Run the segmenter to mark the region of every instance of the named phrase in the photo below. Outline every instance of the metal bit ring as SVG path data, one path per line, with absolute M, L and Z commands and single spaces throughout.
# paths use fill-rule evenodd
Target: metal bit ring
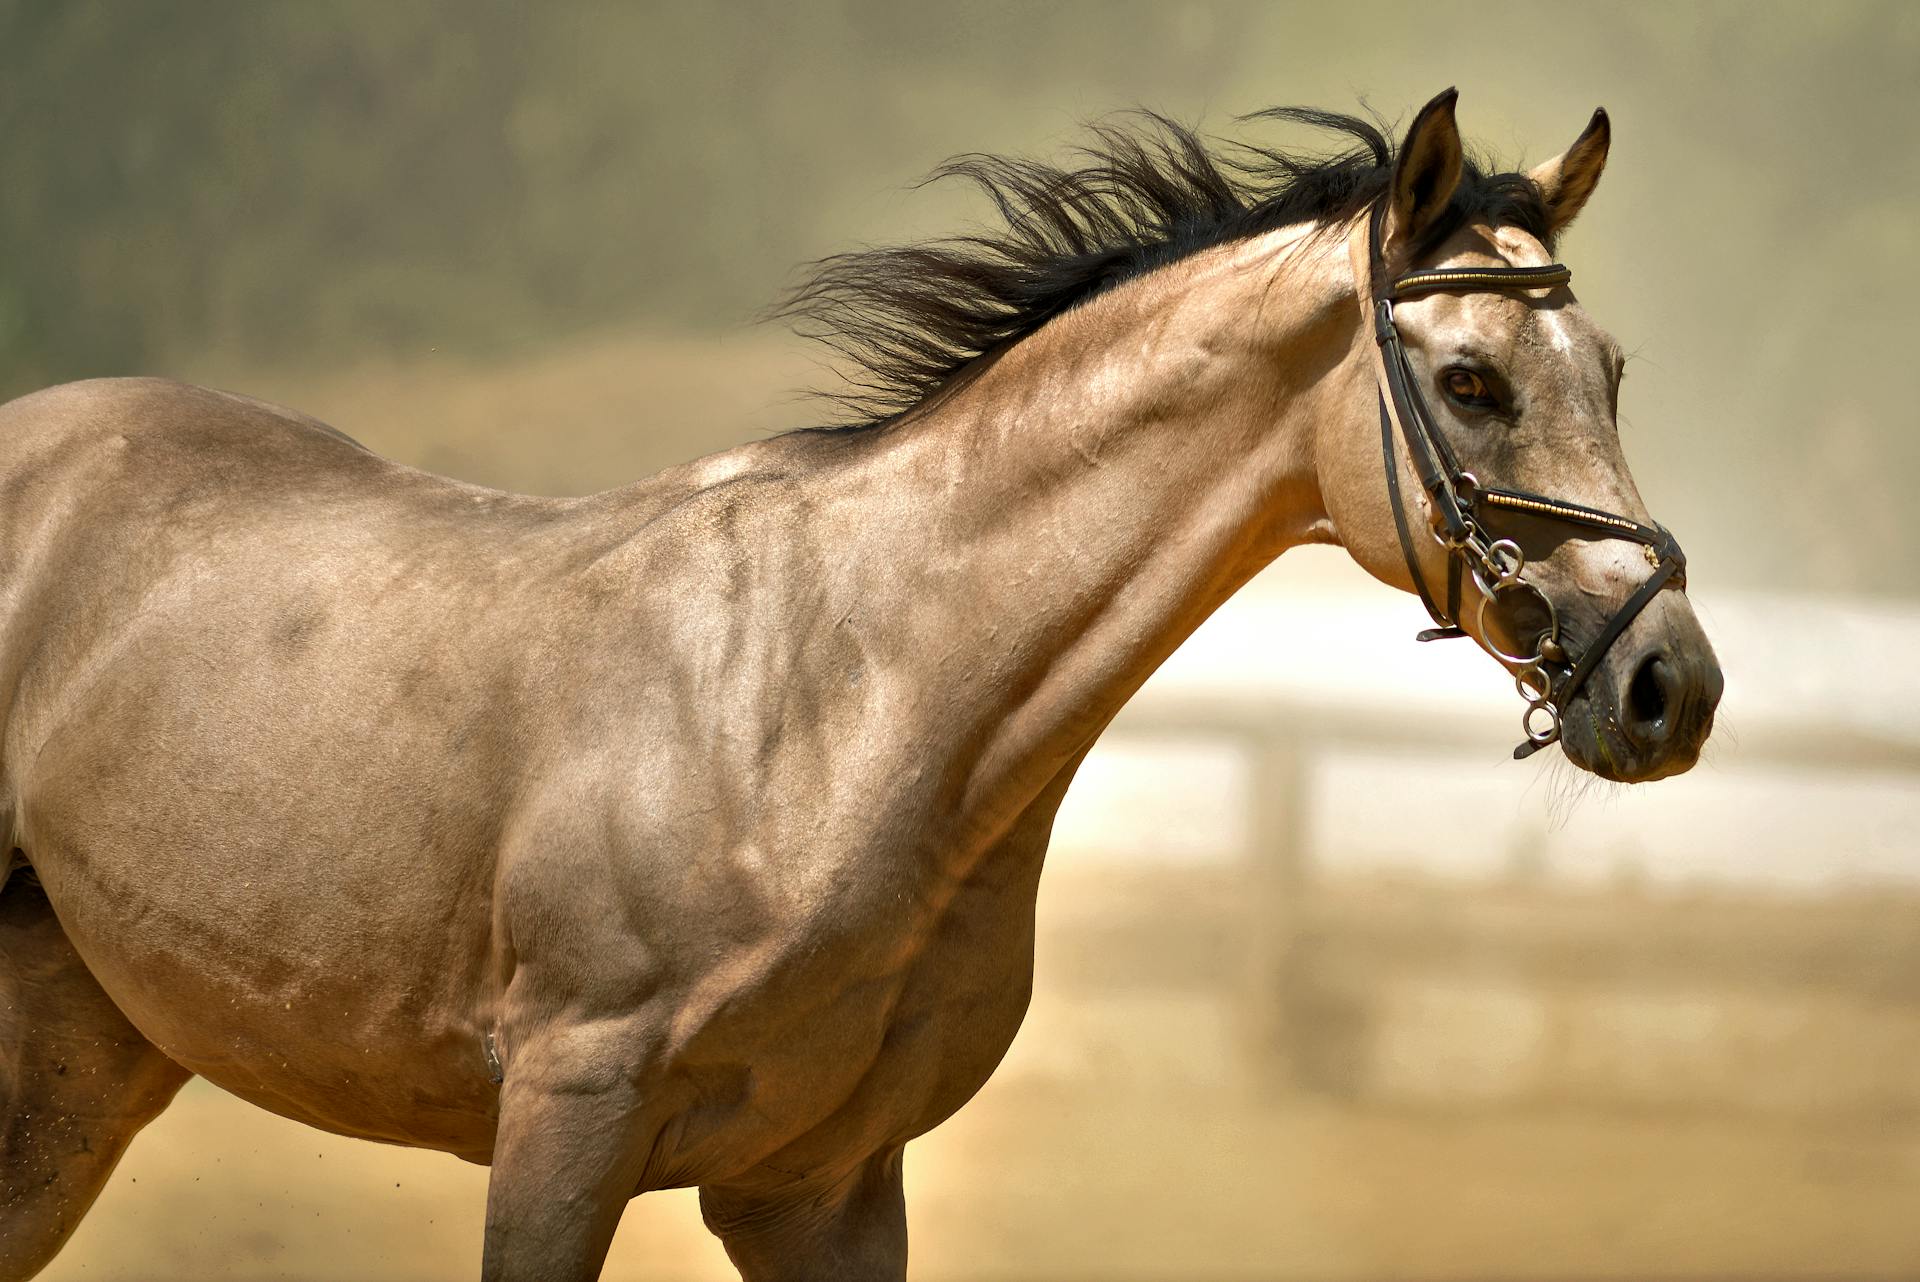
M 1542 661 L 1537 661 L 1514 674 L 1516 688 L 1521 697 L 1530 703 L 1540 701 L 1551 701 L 1552 695 L 1553 679 Z
M 1518 583 L 1526 564 L 1525 555 L 1516 542 L 1510 539 L 1499 539 L 1489 546 L 1485 553 L 1489 569 L 1495 574 L 1495 589 Z
M 1522 717 L 1523 730 L 1528 740 L 1538 747 L 1543 747 L 1557 740 L 1560 735 L 1560 718 L 1558 710 L 1550 701 L 1540 699 L 1530 701 Z M 1544 729 L 1536 729 L 1534 722 L 1537 714 L 1546 714 L 1547 724 Z
M 1541 663 L 1545 644 L 1558 639 L 1558 624 L 1557 611 L 1551 600 L 1522 580 L 1516 580 L 1502 584 L 1487 585 L 1476 573 L 1476 584 L 1482 589 L 1475 606 L 1475 632 L 1480 643 L 1486 651 L 1513 669 L 1529 669 Z M 1548 624 L 1535 643 L 1535 653 L 1528 655 L 1516 655 L 1503 651 L 1489 640 L 1484 618 L 1486 607 L 1503 592 L 1523 588 L 1532 590 L 1535 596 L 1544 606 L 1548 615 Z

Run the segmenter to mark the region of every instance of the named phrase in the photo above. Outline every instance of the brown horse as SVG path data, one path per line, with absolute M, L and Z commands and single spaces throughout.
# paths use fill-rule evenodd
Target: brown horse
M 1720 682 L 1711 652 L 1623 463 L 1614 423 L 1620 357 L 1548 264 L 1550 245 L 1594 190 L 1608 147 L 1603 114 L 1565 155 L 1526 174 L 1490 174 L 1463 155 L 1449 91 L 1421 111 L 1399 149 L 1361 120 L 1294 111 L 1357 145 L 1332 161 L 1248 148 L 1225 158 L 1170 122 L 1100 129 L 1077 169 L 979 158 L 961 162 L 1009 215 L 1003 234 L 829 260 L 794 307 L 855 357 L 863 421 L 761 441 L 586 499 L 507 495 L 393 465 L 310 419 L 241 397 L 152 379 L 69 384 L 0 407 L 0 800 L 13 842 L 0 913 L 0 1280 L 32 1276 L 69 1235 L 131 1138 L 193 1073 L 279 1114 L 344 1134 L 443 1150 L 492 1166 L 483 1276 L 519 1282 L 595 1277 L 625 1201 L 646 1190 L 698 1185 L 705 1217 L 746 1279 L 900 1279 L 906 1264 L 901 1152 L 982 1086 L 1019 1027 L 1030 991 L 1035 894 L 1052 819 L 1077 765 L 1129 695 L 1206 615 L 1287 547 L 1333 541 L 1388 583 L 1466 593 L 1445 614 L 1510 661 L 1573 762 L 1614 779 L 1646 780 L 1688 768 L 1708 733 Z M 1399 407 L 1382 468 L 1383 377 Z M 1501 485 L 1548 499 L 1495 512 Z

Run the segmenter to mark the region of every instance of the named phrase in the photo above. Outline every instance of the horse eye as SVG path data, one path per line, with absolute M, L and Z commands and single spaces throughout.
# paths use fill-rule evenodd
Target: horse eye
M 1452 400 L 1467 407 L 1479 409 L 1494 408 L 1497 402 L 1485 379 L 1478 373 L 1462 367 L 1453 367 L 1443 372 L 1441 381 L 1443 389 Z

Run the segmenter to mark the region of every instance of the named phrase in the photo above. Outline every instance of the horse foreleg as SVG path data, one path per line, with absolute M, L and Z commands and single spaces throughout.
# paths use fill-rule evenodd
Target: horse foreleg
M 900 1149 L 875 1156 L 852 1172 L 835 1179 L 807 1179 L 761 1187 L 701 1187 L 702 1214 L 746 1282 L 812 1282 L 824 1278 L 842 1282 L 901 1282 L 906 1277 L 907 1235 Z
M 93 1202 L 133 1136 L 165 1107 L 190 1074 L 164 1057 L 135 1030 L 82 964 L 38 885 L 17 880 L 0 892 L 0 1282 L 25 1282 L 53 1258 Z
M 549 1070 L 523 1056 L 508 1069 L 491 1163 L 482 1282 L 590 1282 L 598 1276 L 625 1205 L 641 1188 L 659 1127 L 639 1100 L 637 1089 L 618 1072 Z

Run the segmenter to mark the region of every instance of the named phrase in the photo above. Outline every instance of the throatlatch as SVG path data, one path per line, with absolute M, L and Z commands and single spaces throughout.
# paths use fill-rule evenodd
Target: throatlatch
M 1383 205 L 1376 205 L 1370 223 L 1370 283 L 1375 339 L 1381 349 L 1386 387 L 1379 397 L 1381 436 L 1389 496 L 1399 542 L 1416 591 L 1437 627 L 1419 632 L 1421 642 L 1473 635 L 1460 626 L 1462 572 L 1470 572 L 1477 590 L 1474 622 L 1481 645 L 1513 672 L 1517 690 L 1528 703 L 1522 719 L 1525 740 L 1514 749 L 1515 760 L 1526 758 L 1560 738 L 1562 712 L 1586 683 L 1611 645 L 1663 587 L 1685 585 L 1685 555 L 1666 529 L 1572 502 L 1508 488 L 1487 487 L 1461 467 L 1424 399 L 1394 319 L 1394 303 L 1429 292 L 1500 292 L 1554 287 L 1570 282 L 1571 270 L 1557 263 L 1541 267 L 1478 267 L 1415 271 L 1389 280 L 1382 250 Z M 1492 537 L 1482 522 L 1489 509 L 1575 527 L 1579 538 L 1623 539 L 1641 544 L 1653 569 L 1650 575 L 1585 647 L 1570 646 L 1561 638 L 1559 620 L 1550 598 L 1525 579 L 1526 557 L 1515 539 Z M 1429 533 L 1449 551 L 1445 604 L 1437 603 L 1420 568 L 1401 493 L 1394 447 L 1394 421 L 1427 498 Z M 1488 604 L 1501 603 L 1530 608 L 1542 622 L 1531 655 L 1507 653 L 1495 644 L 1484 621 Z M 1526 617 L 1524 608 L 1506 611 L 1509 618 Z

